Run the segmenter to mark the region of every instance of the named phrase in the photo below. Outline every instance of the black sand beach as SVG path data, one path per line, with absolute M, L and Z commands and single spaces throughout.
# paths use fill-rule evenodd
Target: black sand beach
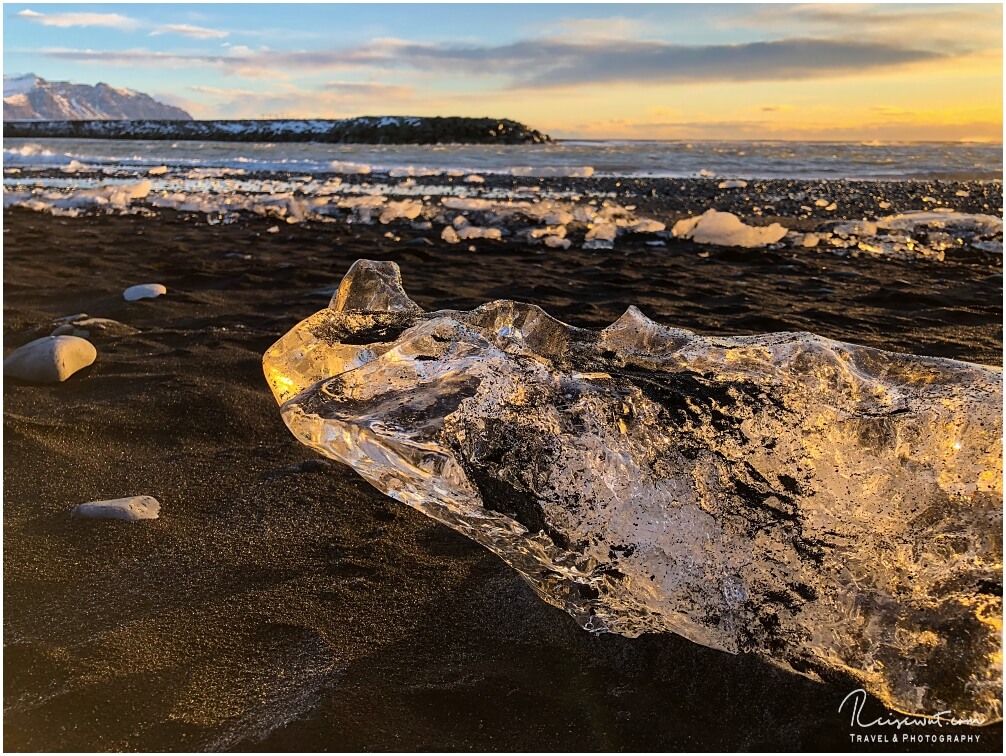
M 707 333 L 737 334 L 796 329 L 879 348 L 999 365 L 1002 353 L 1002 257 L 975 253 L 943 263 L 843 257 L 810 250 L 730 250 L 671 240 L 665 249 L 628 239 L 609 251 L 531 249 L 514 243 L 478 241 L 475 253 L 402 228 L 397 242 L 384 237 L 387 228 L 305 223 L 266 233 L 273 220 L 255 219 L 214 226 L 175 214 L 65 219 L 15 209 L 4 216 L 4 350 L 50 332 L 51 319 L 78 312 L 119 320 L 142 331 L 122 338 L 94 337 L 98 362 L 61 385 L 33 386 L 4 379 L 5 750 L 511 750 L 516 751 L 855 750 L 848 718 L 836 709 L 855 685 L 847 679 L 816 683 L 753 658 L 716 652 L 674 636 L 591 636 L 561 611 L 545 604 L 502 561 L 456 533 L 377 493 L 348 469 L 317 458 L 287 433 L 261 372 L 261 353 L 296 322 L 323 307 L 351 263 L 360 257 L 399 263 L 408 293 L 425 308 L 468 308 L 499 297 L 532 302 L 573 325 L 604 327 L 633 304 L 659 322 Z M 79 502 L 145 493 L 163 504 L 160 520 L 133 524 L 72 519 L 68 513 Z M 874 743 L 870 749 L 999 751 L 1002 726 L 942 728 L 975 740 L 949 743 Z M 124 303 L 123 288 L 150 281 L 163 282 L 170 293 L 155 300 Z M 865 714 L 883 712 L 874 700 Z

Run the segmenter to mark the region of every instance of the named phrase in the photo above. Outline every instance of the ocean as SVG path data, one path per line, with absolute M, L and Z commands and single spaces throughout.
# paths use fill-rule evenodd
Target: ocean
M 676 178 L 719 176 L 746 178 L 837 179 L 995 180 L 1003 178 L 1002 144 L 934 142 L 928 143 L 857 143 L 757 141 L 565 141 L 544 145 L 345 145 L 310 143 L 179 142 L 118 140 L 46 140 L 4 139 L 4 166 L 24 168 L 60 167 L 73 160 L 93 166 L 117 165 L 233 168 L 250 172 L 271 171 L 314 173 L 332 171 L 332 162 L 350 163 L 362 169 L 429 175 L 455 172 L 534 176 L 594 176 Z

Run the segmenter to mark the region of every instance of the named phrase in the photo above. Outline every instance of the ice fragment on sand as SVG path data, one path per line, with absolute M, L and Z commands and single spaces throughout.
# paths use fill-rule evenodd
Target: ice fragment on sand
M 331 161 L 330 168 L 333 172 L 347 174 L 370 174 L 372 171 L 372 167 L 366 164 L 343 161 Z
M 97 354 L 95 347 L 85 339 L 70 335 L 54 335 L 37 339 L 18 348 L 4 359 L 3 367 L 5 376 L 33 383 L 51 383 L 62 382 L 78 371 L 92 364 L 96 360 Z
M 742 180 L 734 179 L 729 179 L 723 181 L 718 184 L 718 189 L 737 188 L 747 188 L 747 182 Z
M 155 298 L 167 293 L 167 289 L 164 285 L 155 283 L 145 284 L 135 285 L 128 288 L 123 292 L 123 298 L 127 301 L 135 301 L 148 298 Z
M 163 175 L 167 173 L 169 169 L 165 164 L 160 166 L 153 167 L 147 170 L 148 175 L 155 176 Z
M 702 215 L 678 221 L 672 228 L 672 233 L 675 237 L 690 239 L 698 243 L 749 248 L 763 247 L 781 240 L 787 234 L 787 229 L 778 223 L 767 226 L 758 227 L 745 225 L 735 214 L 709 209 Z
M 601 332 L 568 327 L 533 305 L 498 300 L 471 311 L 424 312 L 408 300 L 394 263 L 357 261 L 330 307 L 301 322 L 264 354 L 264 371 L 291 432 L 315 451 L 352 466 L 378 489 L 476 540 L 511 564 L 545 600 L 569 611 L 587 629 L 623 633 L 674 632 L 712 648 L 756 654 L 810 676 L 845 674 L 901 712 L 1001 719 L 1002 371 L 955 361 L 883 352 L 799 332 L 712 338 L 653 323 L 634 308 Z M 360 303 L 384 300 L 388 308 L 360 309 Z
M 75 516 L 88 518 L 103 519 L 114 519 L 132 521 L 158 519 L 161 504 L 153 497 L 146 495 L 115 499 L 89 502 L 78 505 L 73 512 Z

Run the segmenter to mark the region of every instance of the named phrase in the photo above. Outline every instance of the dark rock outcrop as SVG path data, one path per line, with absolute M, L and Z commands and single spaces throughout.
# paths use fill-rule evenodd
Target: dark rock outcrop
M 364 117 L 334 120 L 321 119 L 299 120 L 224 120 L 210 121 L 176 120 L 7 121 L 5 109 L 4 137 L 178 140 L 305 142 L 380 144 L 494 143 L 499 144 L 546 143 L 552 141 L 549 136 L 518 122 L 506 119 L 451 117 Z

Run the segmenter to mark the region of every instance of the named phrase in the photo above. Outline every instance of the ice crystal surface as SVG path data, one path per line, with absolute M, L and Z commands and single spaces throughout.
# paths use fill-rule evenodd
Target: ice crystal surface
M 899 711 L 993 721 L 1001 718 L 1002 510 L 1001 371 L 969 363 L 885 352 L 798 332 L 711 338 L 651 322 L 634 307 L 601 332 L 561 324 L 534 305 L 499 300 L 470 311 L 425 312 L 406 295 L 395 263 L 357 261 L 327 308 L 302 321 L 266 352 L 263 369 L 293 435 L 320 453 L 350 465 L 377 488 L 479 542 L 517 570 L 544 600 L 567 610 L 587 629 L 631 635 L 668 631 L 725 652 L 750 652 L 811 677 L 848 675 Z

